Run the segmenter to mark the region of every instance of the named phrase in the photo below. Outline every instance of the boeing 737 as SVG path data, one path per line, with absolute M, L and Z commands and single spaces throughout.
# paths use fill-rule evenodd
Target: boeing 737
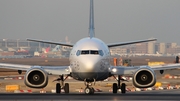
M 94 17 L 93 0 L 90 0 L 90 12 L 89 29 L 89 33 L 88 37 L 82 39 L 77 42 L 78 43 L 73 44 L 58 42 L 34 39 L 27 39 L 28 41 L 32 41 L 53 44 L 67 46 L 72 47 L 69 58 L 70 64 L 69 66 L 40 66 L 22 65 L 18 64 L 0 63 L 0 68 L 14 69 L 18 71 L 19 74 L 21 74 L 23 69 L 27 72 L 24 76 L 24 82 L 26 86 L 33 88 L 43 88 L 47 86 L 48 82 L 48 75 L 57 75 L 60 77 L 55 80 L 60 81 L 56 83 L 56 93 L 61 93 L 61 89 L 64 89 L 65 93 L 69 93 L 69 83 L 64 83 L 66 79 L 68 76 L 72 77 L 72 78 L 80 81 L 84 81 L 85 86 L 84 90 L 85 94 L 94 94 L 93 84 L 94 84 L 98 81 L 102 81 L 108 78 L 109 77 L 114 76 L 117 81 L 117 83 L 113 83 L 113 93 L 117 93 L 118 89 L 121 89 L 121 93 L 126 93 L 126 85 L 127 84 L 119 82 L 122 80 L 121 76 L 132 76 L 132 81 L 134 86 L 139 88 L 143 88 L 150 87 L 154 86 L 156 82 L 156 75 L 154 71 L 160 71 L 162 74 L 164 70 L 169 69 L 173 69 L 180 68 L 180 63 L 174 64 L 162 65 L 150 67 L 148 66 L 135 66 L 131 67 L 117 66 L 112 66 L 110 63 L 110 53 L 109 48 L 119 46 L 132 44 L 152 41 L 156 41 L 156 39 L 139 40 L 135 41 L 125 42 L 121 42 L 106 44 L 101 40 L 97 38 L 95 38 L 94 21 Z M 119 77 L 118 78 L 117 80 L 115 76 Z

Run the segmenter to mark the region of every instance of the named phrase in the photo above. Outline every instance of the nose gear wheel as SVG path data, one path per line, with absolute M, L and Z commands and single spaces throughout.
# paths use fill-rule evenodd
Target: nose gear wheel
M 94 94 L 94 88 L 92 87 L 86 87 L 84 91 L 86 95 L 87 94 Z

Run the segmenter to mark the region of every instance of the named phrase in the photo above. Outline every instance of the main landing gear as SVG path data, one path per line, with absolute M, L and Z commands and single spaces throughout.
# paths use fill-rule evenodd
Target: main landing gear
M 118 82 L 118 85 L 117 83 L 113 83 L 113 93 L 116 94 L 119 88 L 120 90 L 121 88 L 121 93 L 124 94 L 126 93 L 126 84 L 124 83 L 122 83 L 120 87 L 120 80 L 122 80 L 120 75 L 118 75 L 118 79 L 117 79 L 114 77 Z
M 95 91 L 93 87 L 90 86 L 92 86 L 92 82 L 86 82 L 86 79 L 84 82 L 86 87 L 84 91 L 86 95 L 87 94 L 94 94 L 94 90 Z M 95 81 L 94 82 L 95 84 Z
M 55 81 L 59 81 L 59 83 L 56 83 L 56 93 L 61 93 L 61 89 L 64 89 L 65 93 L 69 93 L 69 83 L 65 83 L 64 85 L 64 81 L 67 79 L 68 75 L 64 80 L 64 76 L 62 75 L 60 75 L 58 79 L 54 80 Z

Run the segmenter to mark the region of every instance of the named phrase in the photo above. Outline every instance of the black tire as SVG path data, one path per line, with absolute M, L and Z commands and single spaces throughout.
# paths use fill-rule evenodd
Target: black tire
M 92 89 L 88 87 L 86 87 L 84 91 L 86 95 L 87 94 L 91 94 L 92 93 Z
M 126 84 L 124 83 L 122 83 L 121 88 L 121 93 L 124 94 L 126 93 Z
M 118 83 L 113 83 L 113 93 L 116 94 L 117 92 L 117 87 L 118 89 L 117 84 Z
M 68 95 L 69 91 L 69 83 L 65 83 L 64 89 L 65 93 L 67 93 Z
M 93 87 L 91 89 L 91 94 L 94 94 L 95 91 Z
M 57 94 L 61 93 L 61 88 L 60 83 L 57 83 L 56 86 L 56 92 Z

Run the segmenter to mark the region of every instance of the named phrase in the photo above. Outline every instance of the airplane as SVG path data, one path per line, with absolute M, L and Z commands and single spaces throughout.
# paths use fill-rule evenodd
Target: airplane
M 59 51 L 61 48 L 61 46 L 60 45 L 56 45 L 56 47 L 51 51 L 55 52 Z
M 49 47 L 45 49 L 44 52 L 44 53 L 48 53 L 50 51 L 50 47 Z
M 154 71 L 158 71 L 162 73 L 167 69 L 173 69 L 180 68 L 180 64 L 179 63 L 175 64 L 170 64 L 151 67 L 147 66 L 137 66 L 131 67 L 117 66 L 112 66 L 110 63 L 110 57 L 111 57 L 110 53 L 109 48 L 113 47 L 126 45 L 145 42 L 154 41 L 158 40 L 156 39 L 150 39 L 133 41 L 125 42 L 119 42 L 106 44 L 101 40 L 95 37 L 94 22 L 94 15 L 93 0 L 90 0 L 90 9 L 89 32 L 89 36 L 81 39 L 77 42 L 74 44 L 70 43 L 56 42 L 43 40 L 33 39 L 27 39 L 27 41 L 32 41 L 53 44 L 67 46 L 72 47 L 69 58 L 70 64 L 69 66 L 40 66 L 22 65 L 18 64 L 0 63 L 0 68 L 14 69 L 18 71 L 19 74 L 21 74 L 23 69 L 27 72 L 24 76 L 24 82 L 26 86 L 33 88 L 43 88 L 47 86 L 48 82 L 48 75 L 56 75 L 60 76 L 54 81 L 58 81 L 56 84 L 56 93 L 61 93 L 61 89 L 64 89 L 65 93 L 69 93 L 69 83 L 64 83 L 67 77 L 72 77 L 72 78 L 80 81 L 84 81 L 85 86 L 84 90 L 85 94 L 94 94 L 94 89 L 92 86 L 98 81 L 102 81 L 108 78 L 109 77 L 114 76 L 112 77 L 118 76 L 117 83 L 113 83 L 113 87 L 112 85 L 113 91 L 111 91 L 115 94 L 117 93 L 118 89 L 121 89 L 121 93 L 126 93 L 126 84 L 124 83 L 121 84 L 121 80 L 122 80 L 121 76 L 125 76 L 130 75 L 132 76 L 132 81 L 134 86 L 139 88 L 143 88 L 150 87 L 154 86 L 156 82 L 156 75 Z

